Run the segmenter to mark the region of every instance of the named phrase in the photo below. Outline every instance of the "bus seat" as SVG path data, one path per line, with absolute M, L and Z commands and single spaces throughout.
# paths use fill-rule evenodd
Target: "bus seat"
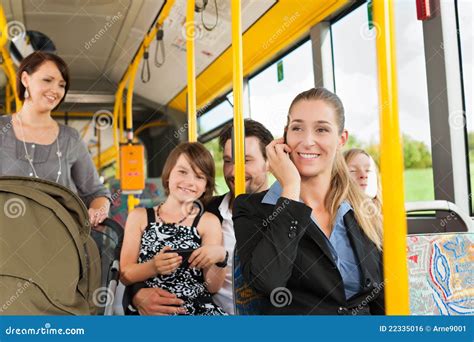
M 262 314 L 262 308 L 265 297 L 252 288 L 245 280 L 243 276 L 241 267 L 240 263 L 240 259 L 237 253 L 237 248 L 234 252 L 233 265 L 233 282 L 234 303 L 235 315 L 257 315 Z
M 410 310 L 412 315 L 470 315 L 474 314 L 474 265 L 474 233 L 444 233 L 440 234 L 428 234 L 408 235 L 407 240 L 407 253 L 408 261 Z
M 407 249 L 410 297 L 410 309 L 412 315 L 451 315 L 474 314 L 474 290 L 473 283 L 474 265 L 473 246 L 474 234 L 471 218 L 456 205 L 448 201 L 437 200 L 433 201 L 405 202 L 406 213 L 425 211 L 440 211 L 449 212 L 448 216 L 435 218 L 435 224 L 426 222 L 423 223 L 429 227 L 422 228 L 423 234 L 412 234 L 407 236 Z M 449 222 L 451 226 L 450 231 L 446 228 Z M 409 224 L 411 219 L 417 220 L 408 216 Z
M 407 216 L 408 234 L 419 234 L 465 232 L 474 232 L 472 221 L 468 214 L 461 210 L 456 204 L 443 200 L 436 200 L 434 201 L 428 201 L 406 202 L 405 205 L 406 213 L 433 211 L 437 212 L 436 216 L 432 215 L 428 216 Z M 443 216 L 443 212 L 447 212 L 449 213 Z

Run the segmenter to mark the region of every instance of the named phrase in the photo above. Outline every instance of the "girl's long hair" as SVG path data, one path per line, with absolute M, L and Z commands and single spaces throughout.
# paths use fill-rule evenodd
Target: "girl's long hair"
M 347 200 L 353 208 L 356 220 L 367 237 L 381 250 L 383 237 L 382 226 L 381 211 L 373 204 L 372 200 L 365 195 L 350 175 L 349 171 L 341 151 L 338 150 L 332 168 L 330 185 L 328 193 L 325 199 L 325 207 L 331 215 L 331 222 L 334 222 L 338 209 L 343 201 Z M 344 109 L 341 101 L 337 95 L 322 87 L 310 89 L 301 93 L 295 97 L 290 106 L 289 114 L 295 104 L 301 101 L 312 101 L 319 100 L 323 101 L 334 109 L 339 130 L 338 133 L 342 134 L 345 122 Z M 284 132 L 286 132 L 290 118 L 288 117 L 288 122 Z

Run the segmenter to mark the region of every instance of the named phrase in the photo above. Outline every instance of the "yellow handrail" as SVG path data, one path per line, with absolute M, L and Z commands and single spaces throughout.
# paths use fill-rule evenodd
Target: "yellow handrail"
M 75 117 L 78 118 L 93 118 L 94 114 L 93 112 L 73 112 L 55 111 L 51 113 L 52 118 L 53 117 L 57 117 L 66 116 L 73 118 Z
M 137 53 L 121 79 L 117 90 L 114 109 L 114 121 L 119 117 L 119 140 L 114 132 L 114 146 L 118 155 L 119 144 L 118 140 L 122 141 L 123 137 L 123 92 L 127 83 L 128 85 L 126 103 L 126 130 L 131 133 L 131 139 L 133 139 L 133 116 L 132 109 L 133 93 L 136 73 L 138 69 L 139 64 L 143 57 L 145 51 L 149 46 L 155 37 L 158 30 L 162 25 L 165 19 L 169 14 L 176 0 L 167 0 L 164 5 L 156 24 L 151 31 L 147 33 L 141 44 Z M 128 208 L 130 212 L 133 209 L 135 205 L 139 203 L 139 199 L 135 199 L 133 195 L 128 195 Z M 117 180 L 120 176 L 120 163 L 118 160 L 116 171 Z M 115 131 L 116 131 L 117 126 L 116 122 L 113 126 Z
M 0 41 L 0 47 L 1 47 L 5 46 L 8 40 L 8 26 L 6 18 L 4 13 L 3 6 L 4 5 L 0 4 L 0 27 L 2 31 L 1 30 Z
M 122 89 L 121 96 L 121 100 L 119 100 L 118 106 L 119 124 L 120 142 L 125 142 L 124 131 L 124 110 L 123 95 L 123 91 Z
M 187 10 L 185 27 L 186 43 L 187 76 L 187 99 L 188 129 L 188 139 L 191 143 L 197 141 L 197 123 L 196 98 L 195 51 L 195 39 L 196 35 L 194 18 L 195 4 L 195 0 L 187 0 Z
M 126 102 L 126 127 L 127 133 L 129 132 L 133 132 L 133 118 L 132 107 L 133 95 L 135 80 L 136 72 L 137 72 L 140 61 L 140 59 L 135 59 L 131 66 L 129 80 L 128 79 L 128 84 Z
M 309 34 L 310 28 L 354 2 L 353 0 L 333 0 L 329 1 L 315 0 L 281 0 L 274 3 L 271 8 L 246 30 L 242 37 L 245 48 L 243 52 L 244 77 L 253 74 L 272 61 L 274 57 L 290 47 Z M 231 47 L 224 51 L 196 77 L 196 98 L 197 108 L 201 108 L 216 98 L 228 92 L 232 85 L 232 62 L 233 56 Z M 180 111 L 186 111 L 187 95 L 187 88 L 185 87 L 168 102 L 168 106 Z M 231 1 L 226 1 L 230 5 Z M 256 0 L 254 4 L 260 2 Z
M 113 145 L 115 150 L 115 154 L 117 157 L 117 165 L 115 173 L 115 178 L 120 180 L 120 169 L 119 164 L 120 166 L 119 153 L 119 144 L 123 136 L 123 93 L 125 82 L 121 82 L 123 83 L 119 83 L 119 86 L 115 96 L 114 110 L 113 115 Z M 119 129 L 119 133 L 117 133 L 117 129 Z
M 21 109 L 22 103 L 18 95 L 16 87 L 16 75 L 12 60 L 6 46 L 8 39 L 8 24 L 4 12 L 3 7 L 0 3 L 0 26 L 1 30 L 0 41 L 0 53 L 3 59 L 3 66 L 15 100 L 16 111 L 19 111 Z
M 410 314 L 409 307 L 408 280 L 406 242 L 407 229 L 404 202 L 403 160 L 398 117 L 398 98 L 394 17 L 393 2 L 389 0 L 374 0 L 373 4 L 375 29 L 377 30 L 376 39 L 379 87 L 381 159 L 381 170 L 383 195 L 384 259 L 384 278 L 386 313 L 390 315 L 406 315 Z
M 113 146 L 109 148 L 108 148 L 101 153 L 101 162 L 102 168 L 103 168 L 113 163 L 117 160 L 117 155 L 114 147 Z M 97 155 L 93 157 L 93 161 L 97 168 L 98 166 L 98 157 Z
M 234 151 L 235 183 L 235 196 L 245 193 L 245 162 L 244 139 L 243 103 L 243 65 L 242 56 L 243 52 L 242 47 L 241 0 L 232 0 L 232 42 L 233 64 L 233 87 L 234 109 L 233 129 L 234 131 Z
M 135 130 L 135 134 L 134 135 L 136 136 L 143 131 L 149 128 L 156 127 L 162 127 L 167 126 L 170 124 L 165 120 L 158 120 L 151 122 L 140 126 L 140 127 Z
M 4 46 L 1 49 L 1 54 L 3 58 L 3 62 L 5 66 L 6 75 L 12 91 L 15 101 L 16 111 L 19 111 L 22 106 L 22 102 L 19 98 L 16 87 L 16 74 L 14 68 L 13 63 L 7 50 Z
M 148 33 L 143 40 L 137 53 L 132 62 L 129 66 L 125 74 L 128 78 L 128 86 L 126 108 L 126 130 L 133 130 L 132 113 L 132 102 L 134 82 L 136 74 L 139 64 L 143 57 L 145 51 L 149 46 L 155 37 L 158 30 L 162 25 L 164 21 L 169 14 L 174 4 L 175 0 L 167 0 L 162 10 L 155 26 Z

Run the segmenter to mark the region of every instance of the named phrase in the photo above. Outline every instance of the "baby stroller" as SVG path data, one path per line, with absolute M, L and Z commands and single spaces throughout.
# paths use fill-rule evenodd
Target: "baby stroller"
M 124 230 L 111 220 L 106 220 L 102 226 L 91 234 L 87 210 L 78 196 L 68 189 L 58 184 L 44 180 L 21 177 L 0 177 L 0 315 L 92 315 L 105 312 L 114 292 L 118 277 L 118 257 Z

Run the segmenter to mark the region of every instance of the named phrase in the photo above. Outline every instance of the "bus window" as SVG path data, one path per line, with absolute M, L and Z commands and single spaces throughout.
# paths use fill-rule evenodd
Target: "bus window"
M 403 135 L 404 149 L 404 159 L 405 201 L 434 200 L 433 172 L 431 165 L 431 146 L 426 75 L 423 43 L 422 24 L 416 20 L 416 12 L 415 3 L 399 1 L 395 5 L 396 24 L 399 115 L 400 129 Z M 368 151 L 379 164 L 379 112 L 380 106 L 377 91 L 377 72 L 375 42 L 376 34 L 375 29 L 368 29 L 368 19 L 367 4 L 364 4 L 331 25 L 333 41 L 335 87 L 336 93 L 342 98 L 346 111 L 347 128 L 350 134 L 349 147 L 361 147 Z M 347 45 L 347 40 L 354 43 Z
M 249 82 L 250 104 L 250 115 L 252 119 L 260 122 L 268 128 L 275 137 L 279 137 L 283 136 L 283 129 L 285 125 L 289 106 L 292 100 L 297 94 L 314 86 L 312 54 L 311 41 L 308 40 L 300 46 L 248 80 Z
M 400 124 L 400 129 L 404 137 L 405 197 L 405 201 L 419 201 L 434 200 L 434 189 L 431 148 L 430 120 L 429 115 L 427 83 L 425 61 L 422 22 L 416 19 L 416 3 L 412 1 L 396 1 L 395 6 L 395 17 L 398 81 L 399 116 Z
M 233 109 L 231 103 L 224 99 L 224 100 L 204 113 L 198 117 L 197 121 L 198 125 L 198 131 L 199 135 L 203 135 L 211 131 L 224 124 L 233 118 Z
M 209 150 L 212 155 L 215 162 L 215 173 L 216 171 L 215 184 L 216 184 L 215 195 L 221 195 L 227 193 L 229 189 L 226 184 L 223 173 L 223 152 L 219 146 L 219 138 L 217 137 L 204 143 L 205 147 Z
M 374 30 L 368 31 L 367 14 L 367 5 L 362 5 L 347 15 L 331 25 L 333 48 L 334 71 L 335 91 L 341 99 L 344 105 L 346 113 L 346 127 L 349 131 L 349 137 L 348 147 L 360 147 L 366 149 L 379 163 L 379 120 L 377 86 L 377 75 L 375 41 Z M 352 44 L 347 44 L 348 40 Z
M 472 111 L 472 95 L 473 91 L 472 84 L 473 65 L 472 46 L 472 42 L 474 38 L 473 34 L 472 15 L 472 11 L 473 7 L 471 2 L 467 0 L 461 0 L 457 2 L 461 48 L 462 66 L 463 75 L 462 73 L 464 92 L 464 101 L 467 127 L 468 141 L 470 180 L 470 187 L 471 191 L 470 195 L 471 207 L 471 215 L 474 215 L 474 202 L 472 194 L 472 191 L 474 187 L 474 119 Z

